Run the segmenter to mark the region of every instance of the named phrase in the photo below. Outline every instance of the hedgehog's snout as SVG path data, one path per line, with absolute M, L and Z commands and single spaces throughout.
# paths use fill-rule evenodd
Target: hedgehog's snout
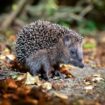
M 81 62 L 77 60 L 73 60 L 69 63 L 71 64 L 78 67 L 83 68 L 84 66 L 84 64 L 81 60 Z
M 79 66 L 77 67 L 83 68 L 84 67 L 84 63 L 82 62 L 82 58 L 81 60 L 77 60 L 74 62 L 74 66 Z
M 82 68 L 84 67 L 84 64 L 82 63 L 80 63 L 79 67 Z

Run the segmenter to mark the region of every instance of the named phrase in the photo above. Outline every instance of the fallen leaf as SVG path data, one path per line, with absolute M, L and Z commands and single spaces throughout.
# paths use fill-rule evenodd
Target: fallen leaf
M 83 88 L 87 91 L 86 92 L 92 91 L 94 87 L 93 85 L 89 85 L 87 86 L 86 86 Z
M 94 82 L 101 82 L 99 81 L 104 80 L 101 76 L 100 74 L 94 74 L 92 80 Z
M 61 93 L 59 93 L 55 92 L 54 95 L 55 96 L 56 96 L 62 99 L 66 99 L 67 101 L 68 97 L 68 96 Z
M 45 89 L 50 90 L 52 89 L 52 84 L 48 82 L 44 82 L 46 83 L 43 83 L 41 87 Z
M 39 86 L 41 85 L 41 81 L 40 81 L 38 76 L 33 76 L 28 72 L 26 73 L 25 82 L 23 82 L 27 85 L 36 84 Z
M 74 77 L 70 72 L 70 70 L 76 68 L 70 65 L 62 64 L 60 66 L 60 72 L 64 74 L 69 78 L 73 77 L 74 79 Z

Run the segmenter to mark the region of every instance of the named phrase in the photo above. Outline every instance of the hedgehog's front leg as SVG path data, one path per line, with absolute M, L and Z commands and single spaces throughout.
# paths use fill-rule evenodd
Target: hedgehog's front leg
M 44 74 L 44 79 L 49 80 L 50 80 L 50 79 L 52 75 L 51 71 L 52 72 L 54 70 L 50 63 L 50 62 L 46 56 L 43 60 L 42 65 L 44 66 L 42 66 L 45 73 Z
M 34 76 L 38 74 L 41 68 L 41 61 L 36 58 L 36 56 L 31 56 L 26 59 L 26 64 L 29 70 L 30 74 Z
M 50 62 L 47 55 L 45 50 L 39 50 L 38 52 L 33 54 L 27 58 L 26 63 L 27 67 L 28 65 L 29 70 L 32 75 L 37 75 L 39 72 L 43 77 L 44 79 L 49 80 L 51 76 L 49 75 L 51 75 L 51 71 L 53 70 L 50 64 Z

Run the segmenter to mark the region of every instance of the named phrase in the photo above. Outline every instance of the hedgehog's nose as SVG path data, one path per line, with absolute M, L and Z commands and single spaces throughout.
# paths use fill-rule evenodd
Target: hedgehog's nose
M 78 66 L 81 68 L 85 67 L 84 66 L 84 64 L 82 63 Z

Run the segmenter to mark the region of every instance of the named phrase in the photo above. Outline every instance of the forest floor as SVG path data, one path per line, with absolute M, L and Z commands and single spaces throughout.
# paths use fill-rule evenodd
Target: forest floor
M 0 105 L 15 105 L 17 104 L 22 105 L 28 103 L 26 104 L 37 105 L 52 105 L 56 104 L 63 105 L 105 105 L 105 68 L 101 66 L 100 56 L 102 56 L 103 59 L 103 55 L 101 55 L 98 57 L 100 58 L 94 57 L 93 58 L 94 52 L 95 51 L 97 50 L 93 48 L 92 49 L 85 52 L 85 53 L 89 51 L 88 57 L 84 55 L 84 60 L 85 64 L 86 64 L 84 68 L 82 69 L 75 67 L 71 67 L 70 72 L 73 76 L 70 77 L 62 80 L 58 77 L 53 78 L 50 82 L 42 80 L 41 80 L 38 78 L 33 77 L 28 73 L 21 73 L 19 70 L 15 61 L 15 55 L 12 50 L 12 47 L 14 50 L 14 44 L 15 40 L 16 40 L 14 36 L 8 38 L 8 40 L 11 42 L 6 42 L 4 41 L 0 43 L 0 49 L 1 53 L 0 58 Z M 90 53 L 91 51 L 93 55 L 89 55 Z M 18 101 L 17 103 L 13 103 L 16 101 Z

